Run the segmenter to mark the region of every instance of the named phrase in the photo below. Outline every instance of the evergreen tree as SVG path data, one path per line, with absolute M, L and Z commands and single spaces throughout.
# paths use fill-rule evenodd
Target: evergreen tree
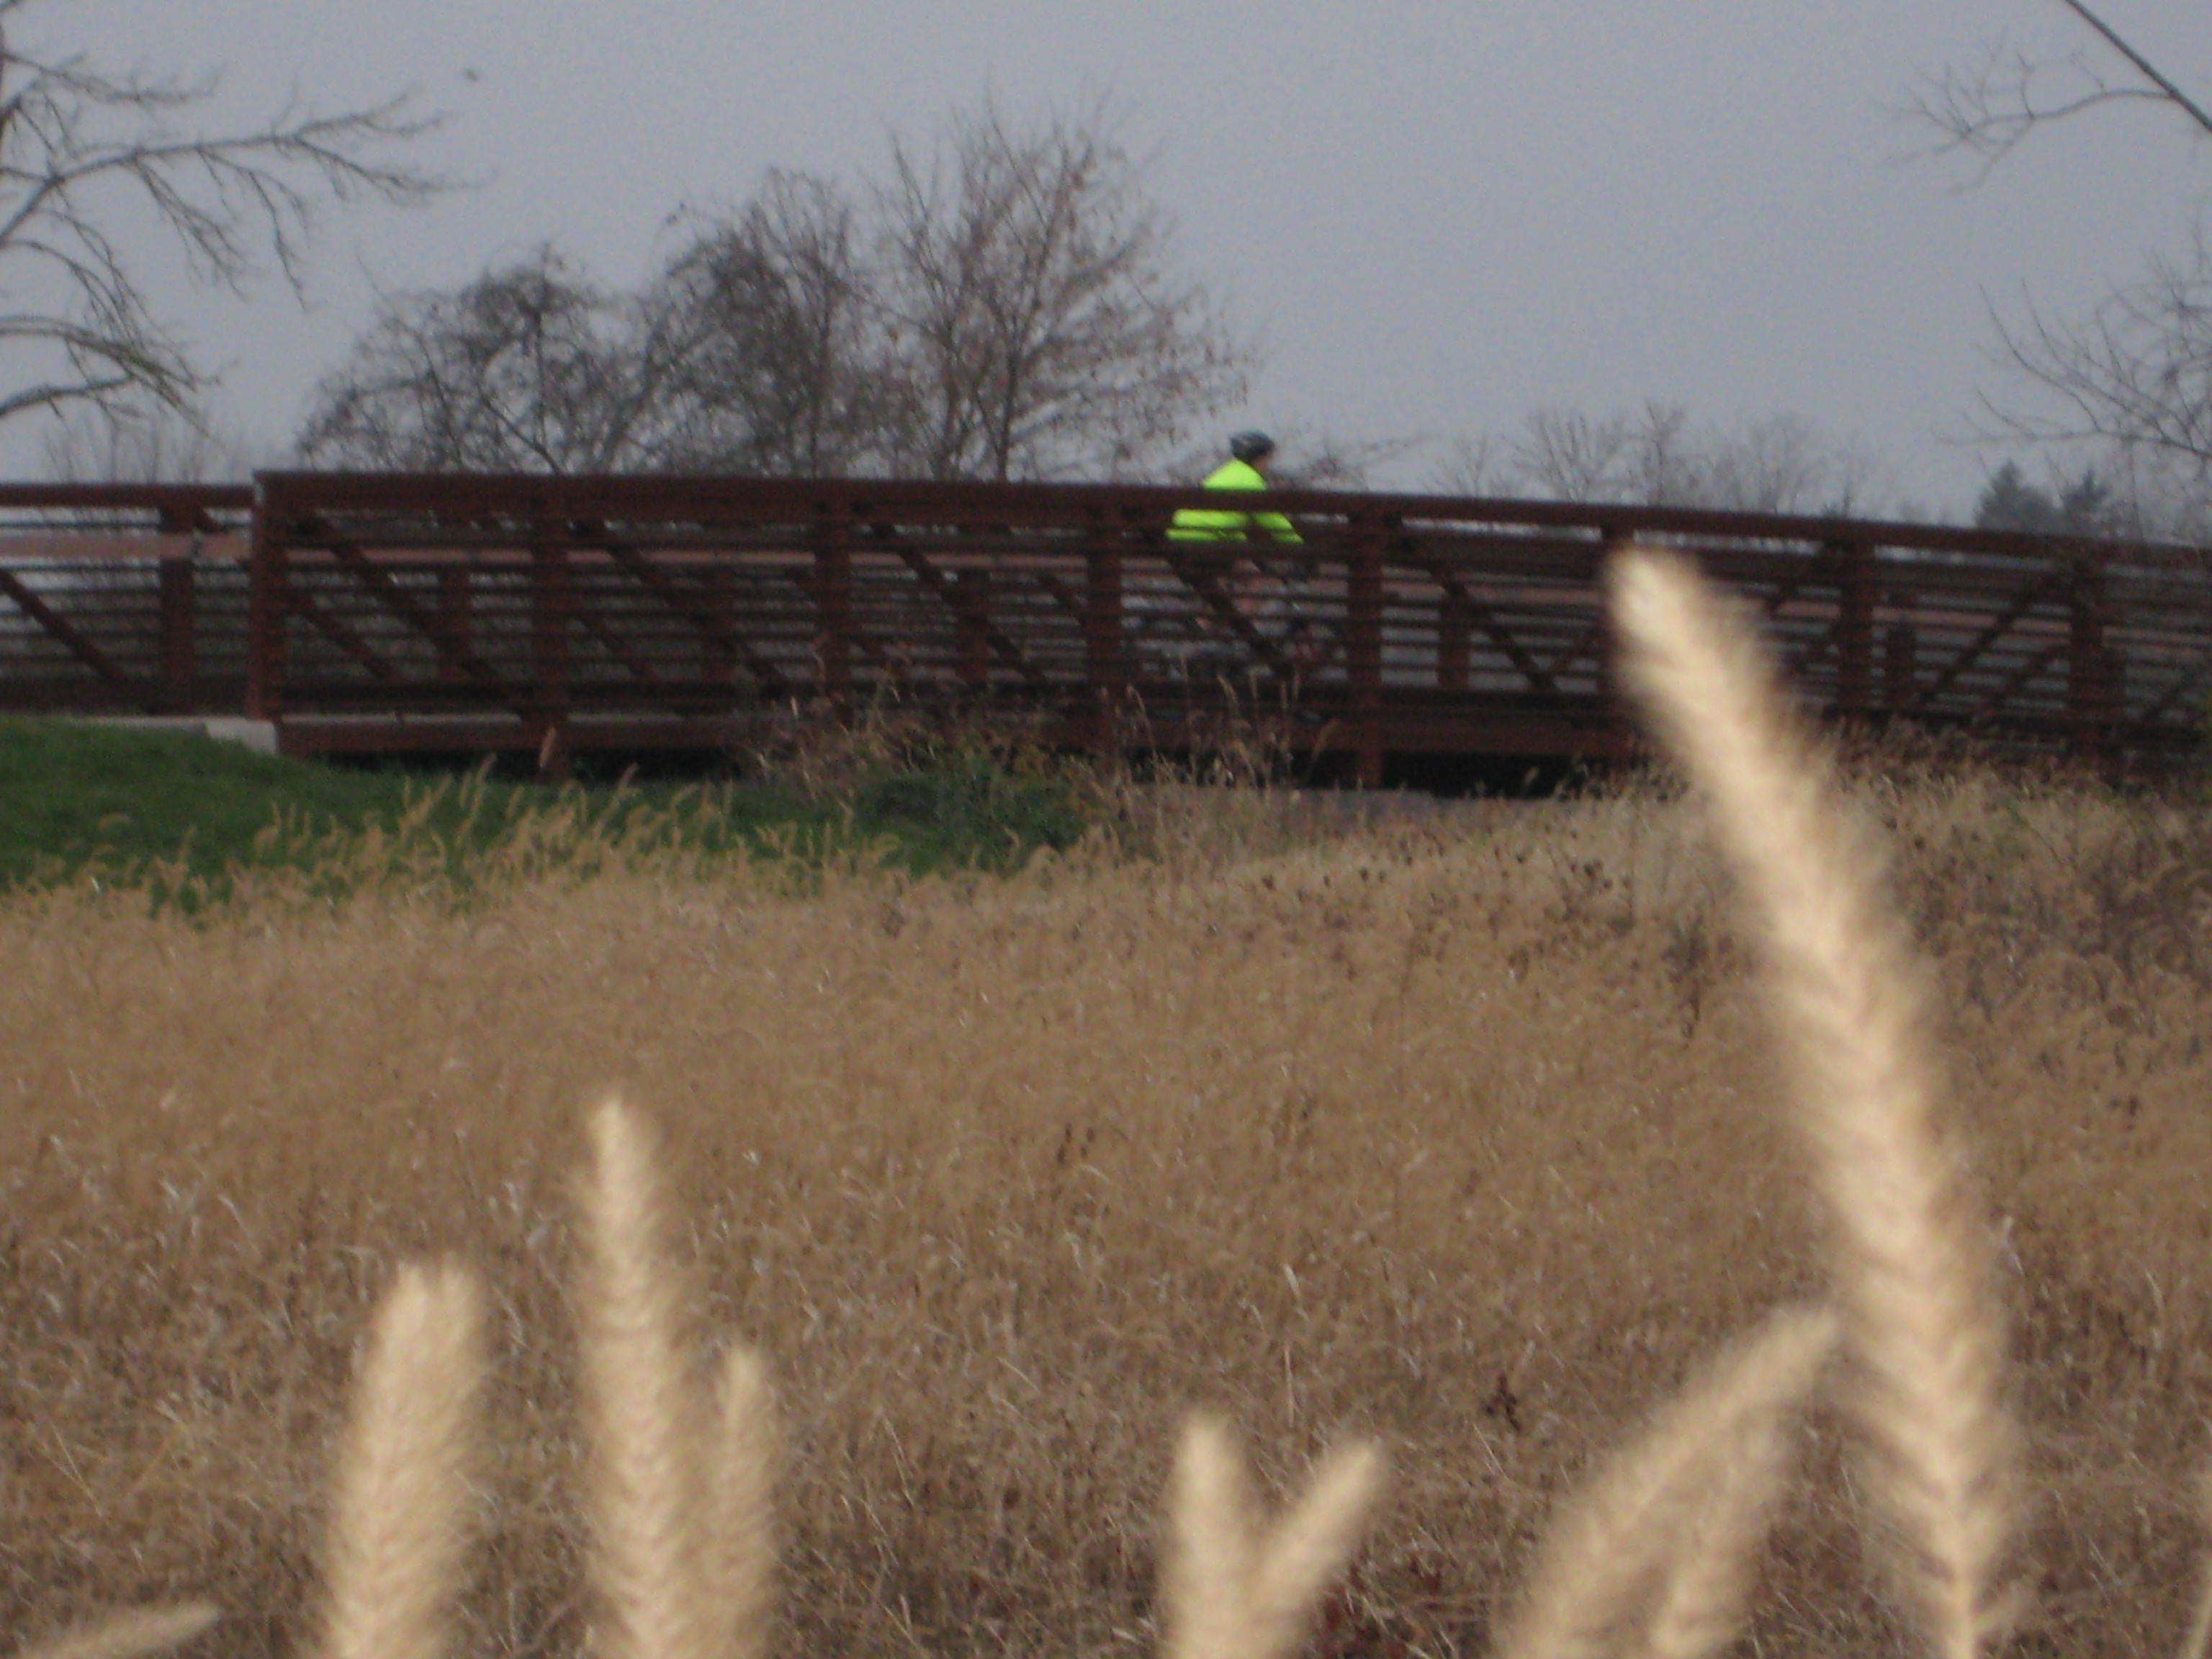
M 2069 483 L 2061 476 L 2048 489 L 2027 482 L 2016 463 L 2008 460 L 1991 474 L 1975 505 L 1973 522 L 1977 528 L 2023 531 L 2048 535 L 2111 536 L 2119 528 L 2122 509 L 2111 488 L 2090 465 Z

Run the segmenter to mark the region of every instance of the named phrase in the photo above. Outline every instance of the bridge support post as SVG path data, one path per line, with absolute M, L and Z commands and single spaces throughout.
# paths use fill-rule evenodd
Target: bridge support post
M 541 781 L 562 781 L 569 772 L 570 664 L 569 635 L 574 607 L 567 544 L 558 526 L 542 522 L 534 528 L 531 556 L 532 666 L 534 674 L 538 776 Z
M 1884 712 L 1894 717 L 1911 714 L 1917 698 L 1917 633 L 1911 622 L 1900 618 L 1891 623 L 1884 633 Z
M 1438 638 L 1437 664 L 1437 686 L 1441 691 L 1464 692 L 1469 689 L 1471 678 L 1471 618 L 1464 598 L 1458 592 L 1448 590 L 1442 595 L 1438 617 Z
M 848 507 L 842 499 L 829 506 L 816 536 L 814 592 L 817 617 L 816 647 L 818 690 L 828 701 L 835 715 L 842 720 L 851 716 L 853 699 L 852 650 L 852 592 Z
M 437 611 L 441 633 L 435 643 L 436 671 L 439 680 L 450 684 L 463 682 L 467 675 L 460 657 L 473 649 L 472 578 L 468 568 L 450 565 L 438 570 L 436 580 Z
M 1863 722 L 1872 711 L 1875 628 L 1874 561 L 1871 549 L 1865 542 L 1830 542 L 1825 550 L 1839 565 L 1837 640 L 1838 680 L 1837 705 L 1838 714 L 1847 722 Z
M 1593 576 L 1599 592 L 1599 618 L 1591 625 L 1596 633 L 1595 685 L 1603 723 L 1601 744 L 1617 752 L 1636 753 L 1632 746 L 1638 742 L 1638 722 L 1623 688 L 1620 636 L 1604 599 L 1604 583 L 1613 557 L 1634 542 L 1633 532 L 1621 526 L 1601 524 L 1598 527 L 1601 546 Z
M 1084 628 L 1090 747 L 1100 757 L 1117 755 L 1121 748 L 1120 724 L 1124 692 L 1122 641 L 1123 623 L 1122 561 L 1118 547 L 1101 544 L 1086 550 Z
M 1381 541 L 1376 526 L 1357 518 L 1351 524 L 1350 565 L 1347 574 L 1347 620 L 1346 659 L 1357 784 L 1363 789 L 1379 788 L 1382 781 L 1384 752 L 1382 708 L 1383 573 Z
M 955 573 L 954 603 L 956 616 L 956 678 L 964 691 L 981 694 L 988 689 L 990 665 L 988 622 L 989 571 L 982 568 L 969 568 Z
M 2069 584 L 2069 747 L 2077 759 L 2094 764 L 2109 777 L 2117 773 L 2117 738 L 2121 702 L 2118 676 L 2106 642 L 2107 606 L 2104 571 L 2094 555 L 2085 552 L 2075 556 Z
M 734 625 L 733 580 L 728 565 L 718 562 L 702 571 L 702 612 L 709 626 L 702 631 L 701 645 L 701 677 L 716 686 L 727 686 L 733 678 L 737 665 L 728 636 Z
M 256 479 L 251 525 L 245 714 L 251 720 L 276 723 L 283 719 L 288 586 L 287 551 L 283 504 L 268 482 Z
M 188 709 L 195 702 L 192 684 L 196 677 L 196 582 L 192 562 L 187 557 L 163 557 L 158 563 L 158 621 L 160 641 L 160 667 L 166 706 Z

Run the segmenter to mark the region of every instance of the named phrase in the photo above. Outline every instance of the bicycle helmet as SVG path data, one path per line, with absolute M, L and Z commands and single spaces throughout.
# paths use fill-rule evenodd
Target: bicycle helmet
M 1274 441 L 1266 433 L 1255 430 L 1248 430 L 1233 434 L 1229 441 L 1230 452 L 1234 459 L 1249 464 L 1272 454 L 1276 447 Z

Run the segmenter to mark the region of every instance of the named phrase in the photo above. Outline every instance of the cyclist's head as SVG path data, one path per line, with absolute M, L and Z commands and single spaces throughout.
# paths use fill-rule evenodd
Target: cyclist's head
M 1274 454 L 1276 447 L 1273 441 L 1265 433 L 1255 429 L 1233 434 L 1229 441 L 1230 453 L 1236 459 L 1249 464 L 1255 464 Z

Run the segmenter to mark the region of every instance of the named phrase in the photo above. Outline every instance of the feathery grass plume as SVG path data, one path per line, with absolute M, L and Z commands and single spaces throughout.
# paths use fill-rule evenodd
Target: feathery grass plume
M 1333 1449 L 1310 1478 L 1293 1507 L 1279 1519 L 1262 1540 L 1247 1596 L 1247 1659 L 1288 1659 L 1296 1653 L 1321 1597 L 1347 1567 L 1382 1488 L 1385 1461 L 1380 1447 L 1370 1441 Z
M 708 1611 L 715 1622 L 710 1638 L 718 1659 L 762 1659 L 767 1649 L 776 1553 L 772 1496 L 779 1440 L 774 1399 L 761 1356 L 752 1348 L 738 1346 L 726 1354 L 719 1374 L 714 1440 L 709 1473 Z
M 647 1130 L 618 1101 L 609 1101 L 592 1118 L 596 1171 L 585 1193 L 586 1255 L 580 1308 L 592 1467 L 590 1570 L 602 1607 L 593 1631 L 599 1659 L 713 1659 L 703 1507 L 707 1483 L 697 1458 L 706 1425 L 683 1342 L 679 1271 L 665 1249 L 664 1207 Z
M 1262 1528 L 1243 1459 L 1221 1423 L 1200 1415 L 1187 1425 L 1176 1464 L 1169 1551 L 1164 1570 L 1165 1637 L 1163 1659 L 1285 1659 L 1295 1653 L 1320 1595 L 1348 1563 L 1380 1487 L 1383 1457 L 1373 1443 L 1360 1443 L 1334 1450 L 1315 1473 L 1297 1502 L 1271 1528 Z
M 2200 1584 L 2191 1621 L 2179 1651 L 2179 1659 L 2204 1659 L 2209 1644 L 2212 1644 L 2212 1556 L 2209 1556 L 2200 1569 Z M 2212 1465 L 2200 1470 L 2194 1485 L 2199 1522 L 2209 1530 L 2212 1530 Z
M 403 1267 L 374 1318 L 346 1431 L 331 1519 L 322 1659 L 440 1659 L 450 1650 L 450 1620 L 466 1546 L 467 1466 L 477 1404 L 486 1370 L 480 1339 L 480 1298 L 472 1278 L 458 1267 Z
M 1633 1654 L 1637 1659 L 1707 1659 L 1725 1649 L 1740 1632 L 1757 1560 L 1798 1461 L 1797 1413 L 1836 1340 L 1836 1322 L 1832 1314 L 1783 1316 L 1768 1333 L 1763 1354 L 1755 1347 L 1746 1358 L 1765 1374 L 1745 1376 L 1751 1408 L 1726 1442 L 1714 1446 L 1719 1462 L 1705 1472 L 1706 1483 L 1663 1563 L 1656 1601 Z
M 1857 1415 L 1869 1441 L 1873 1482 L 1899 1534 L 1899 1582 L 1942 1659 L 1969 1659 L 2006 1627 L 2018 1595 L 2002 1576 L 2017 1518 L 2016 1434 L 2004 1396 L 2002 1334 L 1990 1286 L 1992 1243 L 1936 1113 L 1934 1070 L 1923 1018 L 1930 996 L 1908 938 L 1883 898 L 1878 851 L 1845 811 L 1810 738 L 1793 714 L 1753 629 L 1678 558 L 1632 548 L 1614 559 L 1608 575 L 1614 614 L 1626 643 L 1627 678 L 1671 748 L 1711 800 L 1716 829 L 1747 892 L 1759 931 L 1826 1204 Z
M 1755 1334 L 1723 1352 L 1662 1409 L 1636 1441 L 1614 1455 L 1548 1528 L 1522 1596 L 1493 1648 L 1499 1659 L 1606 1659 L 1641 1642 L 1644 1652 L 1673 1657 L 1711 1652 L 1734 1635 L 1742 1608 L 1742 1586 L 1788 1468 L 1790 1429 L 1837 1340 L 1836 1321 L 1824 1310 L 1798 1309 L 1778 1312 Z
M 1170 1546 L 1164 1565 L 1164 1596 L 1168 1635 L 1163 1644 L 1164 1659 L 1240 1659 L 1245 1629 L 1242 1598 L 1255 1556 L 1256 1509 L 1243 1463 L 1223 1425 L 1210 1417 L 1196 1416 L 1186 1425 L 1175 1465 L 1170 1518 Z
M 186 1603 L 172 1607 L 141 1608 L 117 1613 L 19 1650 L 14 1659 L 137 1659 L 178 1646 L 210 1628 L 217 1620 L 217 1609 L 204 1603 Z

